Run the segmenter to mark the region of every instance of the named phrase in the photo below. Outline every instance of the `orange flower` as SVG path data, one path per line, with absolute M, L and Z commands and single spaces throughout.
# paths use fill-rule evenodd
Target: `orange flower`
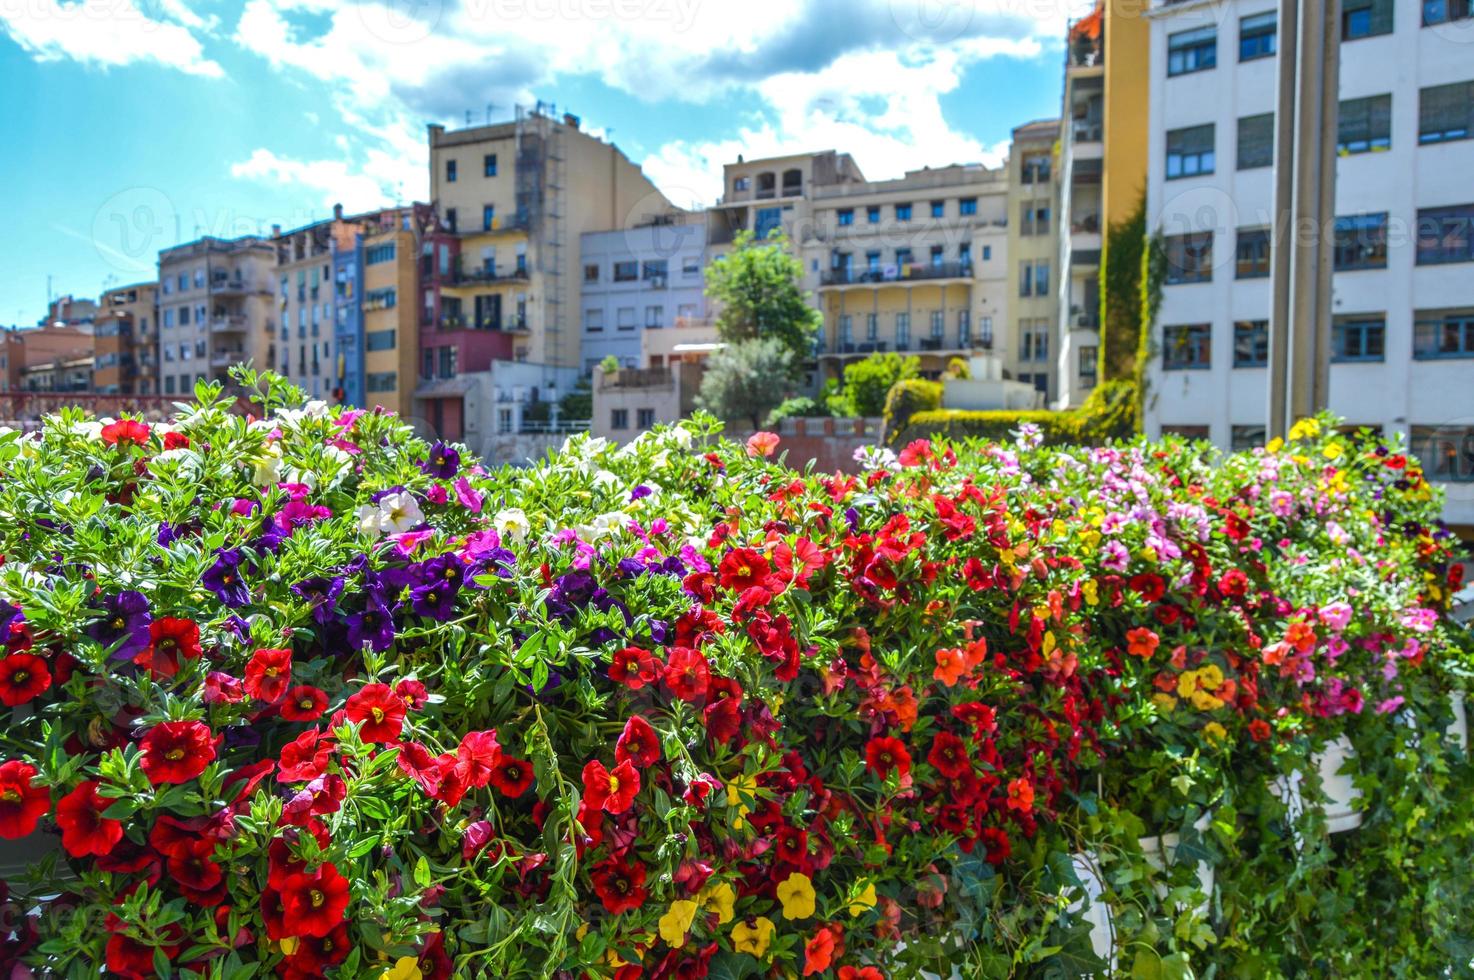
M 1147 627 L 1139 627 L 1129 631 L 1127 635 L 1128 643 L 1128 652 L 1132 655 L 1145 659 L 1151 657 L 1160 642 L 1156 633 Z
M 1025 778 L 1018 778 L 1010 781 L 1008 785 L 1008 794 L 1007 807 L 1020 812 L 1029 812 L 1033 809 L 1034 795 L 1034 790 L 1031 783 Z
M 837 955 L 843 955 L 843 947 L 838 929 L 832 925 L 820 928 L 805 944 L 805 963 L 802 975 L 807 976 L 823 973 L 829 969 L 832 959 Z
M 934 678 L 949 687 L 954 686 L 968 669 L 968 664 L 962 651 L 955 648 L 938 650 L 935 654 L 936 667 L 933 673 Z
M 780 441 L 780 437 L 775 433 L 767 431 L 760 431 L 750 436 L 746 443 L 747 452 L 749 456 L 769 457 L 775 452 Z
M 975 669 L 983 663 L 987 655 L 987 644 L 985 638 L 978 638 L 967 645 L 964 651 L 966 663 L 969 670 Z

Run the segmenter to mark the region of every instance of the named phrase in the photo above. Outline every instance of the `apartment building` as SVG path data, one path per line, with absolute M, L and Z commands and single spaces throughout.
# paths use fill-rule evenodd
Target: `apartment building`
M 206 237 L 159 252 L 157 357 L 159 384 L 156 394 L 190 396 L 198 379 L 229 381 L 228 367 L 246 360 L 262 368 L 278 365 L 276 329 L 280 307 L 275 272 L 278 251 L 271 240 L 254 235 L 233 239 Z
M 422 230 L 431 221 L 430 209 L 423 204 L 371 214 L 357 221 L 357 236 L 361 253 L 361 364 L 354 366 L 363 390 L 362 399 L 351 403 L 385 408 L 406 415 L 414 414 L 413 395 L 420 353 L 419 344 L 420 319 L 416 301 L 419 294 L 419 246 Z M 352 375 L 344 356 L 340 369 L 343 376 Z
M 273 226 L 278 327 L 275 369 L 300 387 L 312 398 L 328 398 L 336 385 L 332 349 L 335 319 L 332 239 L 333 221 L 326 220 L 286 232 Z M 341 206 L 334 217 L 341 218 Z
M 1474 199 L 1474 62 L 1468 55 L 1469 7 L 1432 0 L 1347 0 L 1343 5 L 1335 226 L 1320 233 L 1334 235 L 1333 320 L 1330 408 L 1349 422 L 1407 436 L 1433 479 L 1448 489 L 1450 522 L 1474 524 Z M 1174 431 L 1208 438 L 1228 449 L 1259 445 L 1265 433 L 1275 114 L 1277 27 L 1273 0 L 1240 0 L 1221 4 L 1186 2 L 1152 6 L 1148 227 L 1164 235 L 1166 277 L 1148 370 L 1147 433 Z
M 1059 387 L 1051 383 L 1054 366 L 1054 342 L 1058 321 L 1059 291 L 1051 285 L 1059 262 L 1058 225 L 1059 194 L 1056 179 L 1055 147 L 1060 133 L 1060 119 L 1034 121 L 1014 129 L 1008 163 L 1007 252 L 1011 280 L 1008 315 L 994 347 L 1009 377 L 1032 385 L 1047 398 Z
M 109 289 L 101 295 L 93 326 L 93 390 L 101 394 L 154 394 L 157 383 L 157 283 L 145 282 Z
M 919 356 L 923 376 L 939 376 L 950 358 L 995 347 L 995 326 L 1006 321 L 1008 305 L 1008 181 L 1006 171 L 976 164 L 917 169 L 895 180 L 817 184 L 810 191 L 811 222 L 800 237 L 800 254 L 809 270 L 819 268 L 816 298 L 824 319 L 815 347 L 822 378 L 839 377 L 846 364 L 874 353 L 892 351 Z
M 648 366 L 647 339 L 662 331 L 677 333 L 668 351 L 661 348 L 656 358 L 680 353 L 676 348 L 689 340 L 690 329 L 710 329 L 704 286 L 708 225 L 705 214 L 678 213 L 629 228 L 583 233 L 581 245 L 581 288 L 582 370 L 588 374 L 607 357 L 629 368 Z
M 617 147 L 582 131 L 578 117 L 541 105 L 518 108 L 513 122 L 451 131 L 429 126 L 432 202 L 439 220 L 427 233 L 422 251 L 421 362 L 416 411 L 437 431 L 452 439 L 467 416 L 459 376 L 489 371 L 494 361 L 513 360 L 546 366 L 547 383 L 535 387 L 544 396 L 557 393 L 562 368 L 582 367 L 580 316 L 583 232 L 636 226 L 678 210 Z
M 1101 351 L 1101 267 L 1105 263 L 1110 229 L 1128 222 L 1140 207 L 1146 184 L 1146 108 L 1152 83 L 1144 69 L 1151 35 L 1138 0 L 1098 0 L 1092 12 L 1070 25 L 1067 36 L 1063 102 L 1057 145 L 1057 255 L 1054 263 L 1057 317 L 1052 404 L 1063 409 L 1081 404 L 1104 372 L 1108 376 L 1128 373 L 1135 350 Z

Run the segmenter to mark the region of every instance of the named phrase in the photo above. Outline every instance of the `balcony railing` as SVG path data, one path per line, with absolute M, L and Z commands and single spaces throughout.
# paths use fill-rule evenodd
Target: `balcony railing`
M 598 387 L 600 391 L 623 389 L 645 389 L 668 388 L 674 385 L 675 379 L 673 372 L 667 368 L 621 368 L 614 372 L 601 373 Z
M 954 261 L 928 264 L 916 263 L 878 267 L 842 267 L 829 270 L 821 275 L 821 285 L 877 284 L 957 278 L 971 278 L 974 266 L 969 262 Z
M 482 317 L 478 321 L 477 317 L 454 314 L 443 314 L 435 321 L 441 330 L 478 330 L 498 332 L 517 332 L 529 330 L 526 316 L 500 317 Z
M 874 353 L 885 353 L 893 350 L 898 353 L 919 352 L 928 353 L 945 352 L 966 353 L 978 350 L 992 350 L 993 340 L 991 335 L 978 336 L 970 335 L 965 337 L 928 335 L 922 337 L 887 340 L 857 341 L 841 339 L 829 344 L 821 342 L 815 344 L 815 356 L 864 356 Z
M 213 318 L 210 322 L 210 331 L 218 333 L 245 331 L 249 324 L 246 316 L 237 314 Z
M 452 285 L 471 285 L 494 284 L 517 282 L 526 282 L 529 277 L 528 270 L 524 267 L 507 270 L 483 267 L 467 271 L 457 270 L 452 279 Z

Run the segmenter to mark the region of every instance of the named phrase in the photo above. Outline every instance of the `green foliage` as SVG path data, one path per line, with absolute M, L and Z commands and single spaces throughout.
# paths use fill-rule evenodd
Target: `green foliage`
M 768 428 L 776 428 L 785 418 L 804 418 L 825 415 L 813 398 L 806 396 L 794 396 L 786 399 L 770 412 L 764 424 Z
M 1038 426 L 1046 445 L 1103 445 L 1113 440 L 1130 439 L 1135 433 L 1135 386 L 1131 381 L 1117 380 L 1100 384 L 1081 407 L 1067 411 L 1031 410 L 1004 410 L 974 411 L 938 408 L 911 412 L 906 423 L 887 428 L 887 441 L 893 445 L 921 438 L 957 440 L 977 438 L 995 441 L 1009 441 L 1022 424 Z M 908 392 L 899 397 L 907 401 L 926 395 Z
M 828 405 L 834 415 L 846 417 L 874 417 L 883 414 L 888 393 L 894 384 L 916 378 L 919 372 L 919 358 L 912 356 L 903 357 L 896 353 L 872 353 L 864 359 L 846 365 L 843 372 L 843 383 L 837 392 L 828 397 Z
M 914 414 L 918 412 L 939 410 L 941 406 L 943 386 L 941 382 L 918 378 L 898 382 L 888 391 L 884 411 L 884 431 L 889 434 L 905 430 Z
M 612 354 L 608 354 L 600 361 L 599 368 L 606 374 L 615 372 L 620 368 L 620 363 L 617 357 Z
M 592 389 L 590 380 L 587 376 L 579 378 L 573 387 L 559 402 L 560 418 L 576 420 L 592 418 Z
M 733 341 L 709 358 L 696 401 L 697 406 L 724 420 L 749 422 L 754 429 L 760 428 L 770 413 L 792 394 L 795 359 L 793 352 L 778 338 Z
M 1142 329 L 1142 296 L 1143 252 L 1147 238 L 1144 194 L 1133 211 L 1123 222 L 1112 224 L 1107 228 L 1102 249 L 1100 273 L 1100 318 L 1101 326 L 1100 367 L 1101 377 L 1106 380 L 1133 377 Z
M 822 314 L 810 304 L 799 284 L 803 273 L 802 263 L 792 254 L 788 240 L 778 232 L 759 243 L 749 231 L 737 236 L 732 250 L 709 264 L 705 273 L 707 295 L 719 309 L 716 324 L 720 338 L 729 344 L 761 338 L 775 338 L 793 353 L 795 366 L 811 355 L 813 340 L 822 322 Z

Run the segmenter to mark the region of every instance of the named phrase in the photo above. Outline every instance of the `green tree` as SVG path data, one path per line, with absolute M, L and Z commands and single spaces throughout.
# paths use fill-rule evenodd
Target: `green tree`
M 696 401 L 697 406 L 722 419 L 750 422 L 754 429 L 760 428 L 770 413 L 791 395 L 792 380 L 796 372 L 794 352 L 777 338 L 738 340 L 729 344 L 709 357 Z
M 572 389 L 564 395 L 559 404 L 559 414 L 562 419 L 577 420 L 590 419 L 592 415 L 592 392 L 591 381 L 586 375 L 578 379 Z
M 737 236 L 732 250 L 709 264 L 706 271 L 706 294 L 719 309 L 715 324 L 721 339 L 729 344 L 756 339 L 775 339 L 793 354 L 791 373 L 812 356 L 812 344 L 822 321 L 821 313 L 810 304 L 799 284 L 803 271 L 802 263 L 792 254 L 788 240 L 779 232 L 760 242 L 748 231 Z
M 892 352 L 874 354 L 844 367 L 842 388 L 827 398 L 829 406 L 833 414 L 852 417 L 877 417 L 883 415 L 887 395 L 893 385 L 900 381 L 916 378 L 919 373 L 919 359 L 915 356 L 904 357 Z

